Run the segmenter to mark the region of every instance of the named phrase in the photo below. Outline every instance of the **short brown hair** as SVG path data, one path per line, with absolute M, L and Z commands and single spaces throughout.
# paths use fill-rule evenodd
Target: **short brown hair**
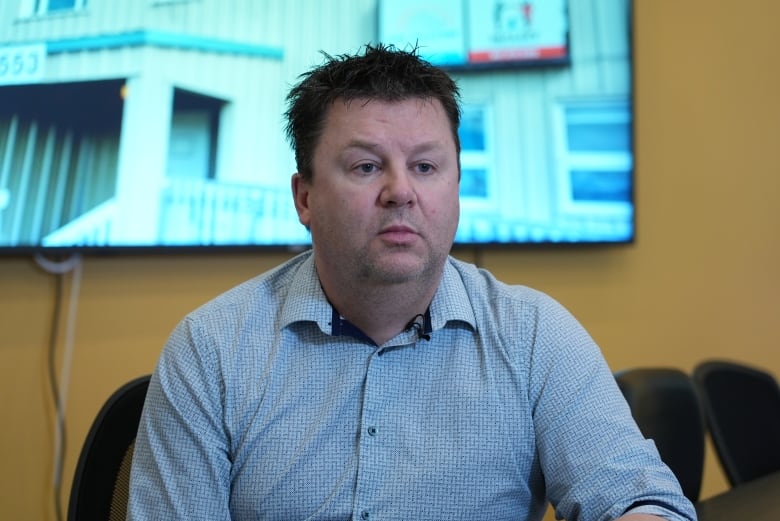
M 300 75 L 299 82 L 287 94 L 286 134 L 293 148 L 298 172 L 308 183 L 313 179 L 312 158 L 323 128 L 327 112 L 336 100 L 350 101 L 358 99 L 389 101 L 401 101 L 413 98 L 439 100 L 449 120 L 458 155 L 460 151 L 458 132 L 461 114 L 459 89 L 454 80 L 444 71 L 421 58 L 416 47 L 408 51 L 384 44 L 367 44 L 358 54 L 333 56 L 323 53 L 326 62 Z

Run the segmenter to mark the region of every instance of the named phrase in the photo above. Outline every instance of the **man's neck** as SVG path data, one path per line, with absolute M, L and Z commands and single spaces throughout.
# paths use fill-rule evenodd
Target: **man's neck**
M 323 289 L 332 304 L 342 316 L 366 334 L 378 345 L 382 345 L 405 329 L 415 316 L 426 312 L 439 284 L 404 283 L 377 287 L 357 287 L 353 286 L 348 289 L 340 288 L 338 292 L 330 291 L 323 283 Z

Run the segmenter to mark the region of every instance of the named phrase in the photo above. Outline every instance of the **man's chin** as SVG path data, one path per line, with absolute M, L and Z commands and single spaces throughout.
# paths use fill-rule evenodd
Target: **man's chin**
M 398 284 L 419 281 L 420 277 L 429 267 L 427 258 L 423 258 L 419 255 L 407 251 L 402 253 L 397 252 L 391 253 L 385 253 L 373 262 L 369 263 L 367 267 L 371 277 L 388 284 Z

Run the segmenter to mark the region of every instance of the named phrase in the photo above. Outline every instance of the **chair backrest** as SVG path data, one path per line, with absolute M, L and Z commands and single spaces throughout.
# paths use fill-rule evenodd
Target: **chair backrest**
M 679 370 L 671 368 L 637 368 L 616 372 L 615 377 L 619 387 L 626 399 L 636 422 L 645 437 L 654 441 L 662 459 L 670 468 L 678 480 L 686 497 L 693 502 L 698 501 L 702 482 L 704 458 L 705 435 L 702 414 L 693 383 L 689 375 Z
M 736 362 L 723 360 L 709 360 L 699 364 L 694 370 L 693 375 L 716 452 L 730 484 L 734 486 L 771 473 L 780 470 L 780 389 L 775 378 L 768 372 Z
M 125 520 L 129 486 L 129 477 L 133 448 L 143 406 L 150 378 L 149 374 L 128 382 L 112 394 L 102 407 L 93 423 L 84 443 L 75 471 L 68 509 L 68 521 L 95 520 Z

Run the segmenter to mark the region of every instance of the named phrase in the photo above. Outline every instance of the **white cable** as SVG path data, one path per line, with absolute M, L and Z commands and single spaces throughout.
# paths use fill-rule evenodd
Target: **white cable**
M 62 261 L 54 261 L 47 258 L 38 252 L 34 257 L 35 262 L 45 271 L 52 274 L 63 274 L 71 271 L 75 269 L 76 265 L 81 263 L 81 254 L 74 254 Z
M 80 289 L 82 277 L 83 265 L 81 256 L 77 254 L 71 258 L 74 259 L 72 271 L 70 293 L 70 298 L 67 317 L 62 361 L 60 375 L 60 385 L 59 394 L 61 403 L 60 408 L 64 419 L 65 412 L 66 408 L 74 347 L 74 343 Z
M 52 480 L 55 492 L 60 490 L 63 471 L 62 466 L 64 446 L 64 434 L 60 427 L 64 425 L 65 415 L 74 347 L 74 341 L 77 317 L 77 311 L 83 268 L 82 257 L 78 254 L 74 254 L 64 261 L 53 261 L 37 253 L 34 258 L 35 262 L 46 272 L 57 275 L 62 275 L 72 271 L 71 280 L 70 295 L 63 350 L 58 389 L 58 401 L 55 405 L 56 417 L 54 441 L 54 460 Z

